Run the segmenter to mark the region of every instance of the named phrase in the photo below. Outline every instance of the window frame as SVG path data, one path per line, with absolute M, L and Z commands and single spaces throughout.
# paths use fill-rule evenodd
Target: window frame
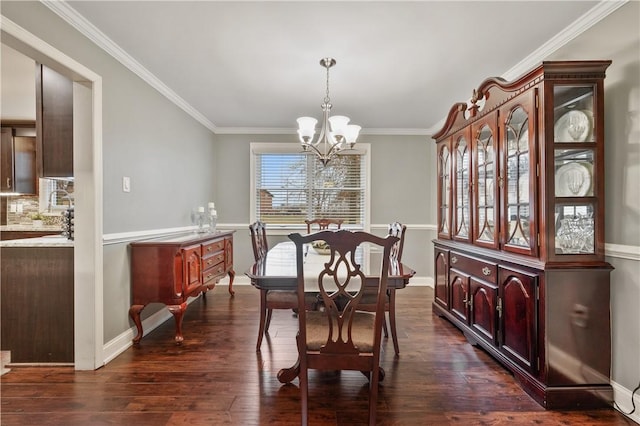
M 257 207 L 257 201 L 255 196 L 256 190 L 256 163 L 258 155 L 267 154 L 298 154 L 302 153 L 300 145 L 295 143 L 267 142 L 252 142 L 250 145 L 250 202 L 249 223 L 254 223 L 257 219 L 256 211 Z M 370 152 L 371 148 L 369 143 L 357 143 L 354 149 L 348 151 L 341 155 L 359 154 L 363 156 L 363 170 L 365 174 L 364 179 L 365 184 L 363 205 L 364 211 L 364 215 L 362 227 L 351 225 L 344 225 L 343 229 L 370 231 L 371 199 L 371 165 Z M 303 223 L 298 225 L 270 224 L 267 228 L 268 234 L 281 235 L 285 235 L 292 231 L 302 231 L 306 232 L 306 225 Z M 312 152 L 307 155 L 315 155 Z

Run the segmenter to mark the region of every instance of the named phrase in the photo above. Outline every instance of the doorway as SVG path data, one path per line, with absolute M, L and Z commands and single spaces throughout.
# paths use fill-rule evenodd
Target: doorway
M 73 81 L 73 119 L 75 200 L 74 281 L 74 369 L 79 370 L 94 370 L 104 365 L 103 342 L 103 302 L 102 195 L 102 81 L 100 76 L 35 36 L 5 17 L 0 15 L 2 43 L 69 78 Z

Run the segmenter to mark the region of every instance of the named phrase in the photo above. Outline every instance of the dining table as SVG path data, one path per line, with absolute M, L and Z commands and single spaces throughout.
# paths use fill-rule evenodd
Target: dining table
M 266 255 L 254 263 L 245 273 L 250 279 L 253 286 L 261 290 L 296 290 L 298 285 L 296 257 L 296 245 L 291 241 L 285 241 L 277 244 L 267 251 Z M 318 293 L 318 276 L 329 256 L 323 249 L 305 245 L 304 250 L 304 260 L 305 292 Z M 364 243 L 357 250 L 356 257 L 365 276 L 365 286 L 369 280 L 376 286 L 378 278 L 383 255 L 382 250 Z M 395 294 L 397 290 L 405 288 L 415 274 L 414 270 L 396 259 L 390 258 L 387 285 L 391 307 L 395 302 Z M 299 374 L 299 365 L 297 361 L 294 366 L 281 369 L 278 373 L 278 380 L 282 383 L 289 383 Z

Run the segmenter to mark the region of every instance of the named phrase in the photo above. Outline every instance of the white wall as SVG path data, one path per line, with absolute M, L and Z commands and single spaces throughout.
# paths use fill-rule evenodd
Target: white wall
M 35 121 L 36 117 L 36 94 L 35 71 L 35 64 L 34 60 L 15 50 L 1 43 L 0 47 L 1 63 L 0 75 L 1 79 L 0 88 L 0 117 L 4 120 L 16 120 Z

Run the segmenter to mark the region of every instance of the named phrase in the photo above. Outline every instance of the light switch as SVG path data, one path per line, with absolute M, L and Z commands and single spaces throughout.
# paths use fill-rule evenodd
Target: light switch
M 130 177 L 127 176 L 123 176 L 122 181 L 122 188 L 123 192 L 130 192 Z

